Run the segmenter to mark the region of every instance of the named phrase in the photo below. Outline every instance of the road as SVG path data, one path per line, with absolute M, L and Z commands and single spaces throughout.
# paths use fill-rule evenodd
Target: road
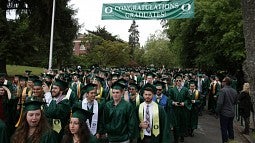
M 193 137 L 185 137 L 185 143 L 220 143 L 222 142 L 221 138 L 221 134 L 220 127 L 219 119 L 217 119 L 213 116 L 206 113 L 204 113 L 202 117 L 201 115 L 199 118 L 199 122 L 198 129 L 197 128 L 194 132 L 195 136 Z M 245 139 L 235 127 L 235 140 L 230 143 L 247 143 L 247 141 Z

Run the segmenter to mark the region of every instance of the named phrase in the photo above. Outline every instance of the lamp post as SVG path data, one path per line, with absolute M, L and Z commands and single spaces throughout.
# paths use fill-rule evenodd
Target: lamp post
M 49 65 L 48 70 L 51 70 L 52 68 L 52 59 L 53 45 L 53 41 L 54 29 L 54 25 L 55 11 L 55 0 L 53 0 L 52 16 L 51 33 L 50 44 L 49 61 Z

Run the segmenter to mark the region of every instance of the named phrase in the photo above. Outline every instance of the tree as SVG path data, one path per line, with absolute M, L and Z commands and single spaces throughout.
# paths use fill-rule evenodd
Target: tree
M 160 31 L 157 32 L 159 33 L 153 34 L 151 35 L 147 41 L 144 50 L 145 48 L 145 52 L 143 56 L 142 57 L 146 65 L 150 65 L 152 64 L 157 66 L 160 67 L 163 65 L 164 65 L 167 67 L 172 67 L 177 66 L 177 60 L 175 55 L 175 51 L 168 47 L 170 42 L 169 40 L 165 35 L 165 34 Z
M 0 50 L 4 52 L 0 56 L 7 60 L 7 64 L 19 64 L 33 66 L 46 66 L 48 61 L 50 36 L 52 8 L 52 0 L 41 0 L 37 1 L 25 0 L 3 0 L 1 3 L 1 17 L 0 27 L 1 27 L 0 41 L 1 39 Z M 77 20 L 73 18 L 75 11 L 71 8 L 67 6 L 68 0 L 60 0 L 56 2 L 55 26 L 54 30 L 53 65 L 59 68 L 61 64 L 68 63 L 72 56 L 72 52 L 73 46 L 72 42 L 75 36 L 78 29 L 78 24 Z M 18 18 L 14 20 L 7 20 L 5 16 L 7 11 L 12 9 L 17 9 L 16 13 Z M 6 63 L 3 67 L 6 69 Z M 2 27 L 4 28 L 2 31 Z
M 139 41 L 139 33 L 138 28 L 137 30 L 138 24 L 137 26 L 135 20 L 133 20 L 133 22 L 130 27 L 128 31 L 129 33 L 130 31 L 129 40 L 129 44 L 131 48 L 130 55 L 131 60 L 134 60 L 134 51 L 136 47 L 140 46 Z
M 246 77 L 246 81 L 250 83 L 251 89 L 251 95 L 253 95 L 252 98 L 254 98 L 255 92 L 255 76 L 254 72 L 255 66 L 255 57 L 254 53 L 255 49 L 255 21 L 254 17 L 255 13 L 254 8 L 255 10 L 255 1 L 249 0 L 250 1 L 244 0 L 240 1 L 242 2 L 243 20 L 244 25 L 243 26 L 245 42 L 246 55 L 246 59 L 244 63 L 243 64 L 243 70 Z
M 167 26 L 168 35 L 171 41 L 171 47 L 178 47 L 180 55 L 178 54 L 182 67 L 188 68 L 192 68 L 197 67 L 204 70 L 212 72 L 219 70 L 226 70 L 230 74 L 234 75 L 237 71 L 241 69 L 242 63 L 245 58 L 244 45 L 244 41 L 242 27 L 242 19 L 240 2 L 237 0 L 230 1 L 226 0 L 212 1 L 214 0 L 199 0 L 195 2 L 196 9 L 195 18 L 191 19 L 169 20 Z

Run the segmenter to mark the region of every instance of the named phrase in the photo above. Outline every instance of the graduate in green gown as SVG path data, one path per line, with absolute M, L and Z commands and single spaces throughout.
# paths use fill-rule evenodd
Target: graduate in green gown
M 96 139 L 91 133 L 86 122 L 87 120 L 88 119 L 92 117 L 93 113 L 89 111 L 85 110 L 81 108 L 82 103 L 80 100 L 73 105 L 72 112 L 72 116 L 71 114 L 69 125 L 68 124 L 65 128 L 65 135 L 64 135 L 62 140 L 61 143 L 97 143 L 97 141 Z
M 87 121 L 86 121 L 90 130 L 91 134 L 95 136 L 96 138 L 102 140 L 99 138 L 103 137 L 102 124 L 103 108 L 103 104 L 98 102 L 95 97 L 97 95 L 96 92 L 97 88 L 96 90 L 97 85 L 92 83 L 90 83 L 88 84 L 82 88 L 82 94 L 84 98 L 82 101 L 82 104 L 80 105 L 82 109 L 89 111 L 95 114 L 92 115 L 90 119 L 89 117 Z
M 193 134 L 194 129 L 197 129 L 198 125 L 198 115 L 201 104 L 202 98 L 200 95 L 200 93 L 196 88 L 195 81 L 190 81 L 189 93 L 190 95 L 192 107 L 189 111 L 188 118 L 189 119 L 188 122 L 188 135 L 192 137 L 194 136 L 194 132 Z
M 189 94 L 188 89 L 182 85 L 183 80 L 181 75 L 180 74 L 176 74 L 175 77 L 176 86 L 170 90 L 169 94 L 170 92 L 169 106 L 172 106 L 174 115 L 174 116 L 171 117 L 174 118 L 172 122 L 174 129 L 174 134 L 175 142 L 178 142 L 180 136 L 180 141 L 183 142 L 184 142 L 184 134 L 186 133 L 187 129 L 187 111 L 191 109 L 191 105 L 190 102 L 191 102 Z
M 108 101 L 105 106 L 103 120 L 104 118 L 104 129 L 108 136 L 109 142 L 117 142 L 130 143 L 128 142 L 135 138 L 136 119 L 133 112 L 131 104 L 123 99 L 122 97 L 124 92 L 124 85 L 117 82 L 115 82 L 112 86 L 112 100 Z
M 56 132 L 57 131 L 60 135 L 60 139 L 61 139 L 64 133 L 64 127 L 68 124 L 68 120 L 70 117 L 71 107 L 69 99 L 71 95 L 72 94 L 68 92 L 66 93 L 67 88 L 68 90 L 68 83 L 64 81 L 59 79 L 55 79 L 55 83 L 54 81 L 53 84 L 51 91 L 50 91 L 48 87 L 44 86 L 43 86 L 45 94 L 44 96 L 45 98 L 46 103 L 44 107 L 45 114 L 50 124 Z
M 11 139 L 11 143 L 57 143 L 58 141 L 58 134 L 54 131 L 53 131 L 48 123 L 43 111 L 41 109 L 42 104 L 44 104 L 41 99 L 37 97 L 31 96 L 26 100 L 24 104 L 22 117 L 19 125 Z
M 140 133 L 139 136 L 138 142 L 145 143 L 172 143 L 173 139 L 173 138 L 170 134 L 168 127 L 167 116 L 165 111 L 162 106 L 158 105 L 157 103 L 153 101 L 153 96 L 154 96 L 156 92 L 156 87 L 153 85 L 148 83 L 143 86 L 141 93 L 142 92 L 144 98 L 144 102 L 140 104 L 136 112 L 136 113 L 138 120 L 137 120 Z

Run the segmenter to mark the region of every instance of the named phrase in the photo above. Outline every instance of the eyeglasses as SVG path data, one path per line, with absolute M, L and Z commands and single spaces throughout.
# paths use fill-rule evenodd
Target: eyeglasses
M 181 80 L 176 80 L 176 82 L 181 82 Z
M 157 89 L 158 91 L 162 91 L 162 89 Z
M 135 90 L 135 88 L 129 88 L 129 90 Z

